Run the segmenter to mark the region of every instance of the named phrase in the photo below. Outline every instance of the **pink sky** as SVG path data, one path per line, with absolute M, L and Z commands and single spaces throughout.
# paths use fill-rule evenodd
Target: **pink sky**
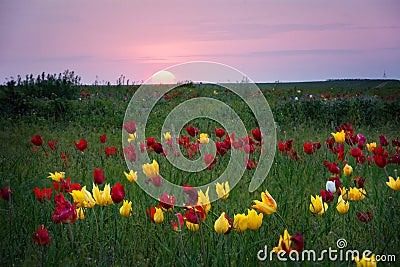
M 115 82 L 122 73 L 131 81 L 146 80 L 155 72 L 175 64 L 196 60 L 217 62 L 229 65 L 245 73 L 254 81 L 289 81 L 322 80 L 333 78 L 382 78 L 384 70 L 389 78 L 400 79 L 400 1 L 357 0 L 349 1 L 302 0 L 256 1 L 247 0 L 237 1 L 191 1 L 157 0 L 141 1 L 103 0 L 90 1 L 15 0 L 0 2 L 0 83 L 4 83 L 5 78 L 19 74 L 59 73 L 66 69 L 73 70 L 82 77 L 84 83 L 92 84 L 95 80 Z

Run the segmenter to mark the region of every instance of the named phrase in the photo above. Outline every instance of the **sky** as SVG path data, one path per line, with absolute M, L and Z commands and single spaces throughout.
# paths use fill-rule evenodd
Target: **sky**
M 385 71 L 387 78 L 400 79 L 400 0 L 339 0 L 335 1 L 315 0 L 281 0 L 277 1 L 245 0 L 204 0 L 200 1 L 176 0 L 150 0 L 146 1 L 130 0 L 97 0 L 93 1 L 61 0 L 0 0 L 0 84 L 4 83 L 10 76 L 45 73 L 59 73 L 67 69 L 75 71 L 85 84 L 92 84 L 97 80 L 100 84 L 108 81 L 114 84 L 121 74 L 134 83 L 147 80 L 155 73 L 173 65 L 193 61 L 213 61 L 234 67 L 256 82 L 325 80 L 339 78 L 382 78 Z

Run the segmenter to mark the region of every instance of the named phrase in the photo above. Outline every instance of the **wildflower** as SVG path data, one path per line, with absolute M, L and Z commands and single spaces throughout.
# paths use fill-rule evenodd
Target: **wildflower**
M 40 134 L 38 134 L 36 135 L 31 138 L 31 142 L 36 146 L 42 146 L 43 142 L 43 140 Z
M 346 164 L 343 170 L 344 174 L 347 176 L 351 176 L 353 171 L 353 169 L 350 165 Z
M 257 214 L 256 210 L 252 209 L 248 209 L 247 214 L 247 228 L 251 229 L 252 230 L 256 230 L 260 228 L 262 224 L 263 214 L 261 213 Z
M 345 134 L 344 130 L 339 131 L 341 132 L 331 133 L 334 138 L 336 143 L 344 143 L 345 139 Z
M 115 186 L 111 187 L 111 198 L 114 203 L 118 204 L 118 203 L 122 202 L 125 196 L 125 191 L 123 185 L 119 182 L 117 182 Z
M 169 196 L 165 191 L 162 196 L 159 199 L 160 205 L 163 210 L 168 211 L 172 210 L 174 206 L 176 201 L 174 196 L 173 195 Z
M 376 147 L 376 142 L 373 142 L 366 145 L 366 146 L 369 152 L 373 152 L 373 151 Z
M 124 129 L 126 130 L 128 134 L 134 134 L 136 131 L 136 125 L 135 121 L 132 120 L 123 124 Z
M 201 133 L 199 138 L 199 142 L 202 144 L 207 144 L 209 143 L 209 139 L 208 134 L 205 133 Z
M 200 189 L 198 192 L 198 196 L 197 205 L 201 206 L 206 214 L 210 211 L 211 207 L 211 205 L 209 197 L 209 189 L 208 187 L 204 195 L 203 191 Z
M 148 163 L 142 165 L 142 168 L 144 173 L 148 178 L 152 179 L 156 178 L 159 174 L 159 166 L 157 162 L 158 161 L 153 160 L 152 164 L 148 164 Z
M 127 200 L 124 200 L 123 204 L 120 209 L 120 213 L 123 217 L 127 217 L 132 215 L 132 202 Z
M 400 190 L 400 178 L 398 177 L 397 177 L 396 181 L 393 177 L 389 176 L 389 181 L 385 183 L 392 189 L 395 190 Z
M 41 191 L 37 186 L 33 191 L 35 194 L 38 201 L 42 203 L 47 199 L 48 200 L 50 200 L 52 196 L 52 188 L 43 188 Z
M 248 216 L 243 213 L 244 214 L 235 214 L 234 217 L 233 227 L 235 231 L 240 232 L 244 232 L 248 227 Z
M 166 140 L 170 140 L 172 138 L 170 132 L 166 132 L 165 134 L 164 132 L 164 137 Z
M 348 212 L 349 208 L 349 202 L 344 200 L 342 196 L 343 195 L 339 195 L 338 200 L 338 204 L 337 202 L 336 208 L 340 214 L 344 214 Z
M 137 176 L 137 172 L 135 172 L 132 170 L 131 169 L 129 173 L 128 173 L 124 171 L 124 174 L 128 180 L 132 183 L 132 182 L 136 182 L 138 178 Z
M 39 246 L 44 246 L 50 243 L 51 239 L 48 234 L 48 232 L 44 225 L 40 225 L 38 228 L 38 230 L 33 234 L 33 238 L 36 244 L 41 245 Z
M 364 252 L 361 259 L 357 256 L 354 257 L 354 261 L 356 262 L 356 266 L 359 267 L 373 267 L 377 266 L 377 262 L 373 253 L 371 256 L 372 257 L 367 257 Z
M 109 184 L 107 184 L 104 186 L 104 190 L 99 190 L 99 189 L 98 185 L 93 184 L 93 188 L 92 190 L 93 196 L 95 200 L 97 205 L 101 206 L 110 205 L 113 203 L 110 192 L 111 192 L 111 189 Z
M 232 227 L 232 223 L 231 219 L 227 216 L 225 212 L 222 212 L 222 213 L 219 218 L 215 221 L 214 226 L 215 231 L 219 234 L 228 234 L 230 231 Z
M 275 201 L 271 195 L 269 193 L 267 189 L 266 191 L 261 193 L 261 197 L 262 201 L 254 200 L 255 205 L 254 205 L 251 207 L 265 214 L 271 214 L 275 212 L 276 212 L 277 206 L 276 202 Z
M 87 147 L 87 141 L 82 139 L 81 139 L 78 144 L 76 141 L 74 141 L 75 147 L 79 150 L 83 152 Z
M 107 136 L 106 138 L 106 133 L 105 133 L 99 137 L 100 142 L 104 144 L 105 142 L 106 144 Z
M 311 202 L 309 208 L 311 212 L 317 214 L 322 215 L 328 208 L 328 207 L 327 203 L 324 203 L 321 196 L 317 195 L 315 197 L 311 196 Z
M 221 128 L 215 128 L 215 132 L 216 136 L 220 138 L 224 136 L 225 134 L 225 130 Z
M 95 184 L 101 185 L 100 184 L 104 183 L 105 179 L 105 176 L 103 175 L 101 167 L 100 169 L 95 168 L 93 174 L 94 172 L 94 180 Z
M 58 182 L 62 181 L 60 180 L 63 179 L 65 178 L 65 172 L 59 172 L 51 173 L 50 171 L 48 178 L 50 178 L 55 181 Z
M 295 236 L 290 236 L 290 235 L 286 228 L 284 231 L 283 238 L 281 234 L 279 239 L 278 246 L 273 248 L 274 253 L 279 253 L 280 251 L 284 251 L 289 254 L 292 250 L 296 250 L 299 253 L 303 250 L 304 246 L 304 242 L 302 234 L 299 232 L 294 235 Z
M 54 196 L 54 201 L 56 205 L 55 209 L 52 215 L 53 220 L 57 223 L 61 222 L 65 224 L 68 223 L 73 223 L 76 221 L 77 217 L 77 213 L 75 204 L 71 206 L 71 203 L 67 201 L 62 193 L 58 193 L 60 194 Z
M 228 180 L 227 182 L 221 184 L 217 182 L 216 185 L 216 190 L 217 194 L 220 199 L 225 200 L 228 198 L 230 189 Z

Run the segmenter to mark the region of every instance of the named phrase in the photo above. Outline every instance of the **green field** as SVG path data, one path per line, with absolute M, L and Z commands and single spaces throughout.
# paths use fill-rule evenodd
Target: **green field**
M 316 251 L 318 257 L 323 249 L 338 249 L 337 240 L 346 239 L 347 245 L 343 250 L 371 251 L 376 255 L 386 255 L 386 262 L 378 262 L 378 265 L 398 266 L 400 259 L 400 192 L 387 187 L 388 175 L 397 178 L 400 158 L 395 162 L 400 148 L 394 140 L 399 136 L 400 116 L 400 80 L 339 80 L 316 82 L 257 84 L 275 116 L 277 140 L 283 143 L 290 139 L 294 141 L 292 148 L 282 152 L 277 148 L 273 164 L 265 181 L 255 192 L 248 192 L 248 186 L 255 170 L 247 170 L 237 186 L 230 191 L 227 199 L 214 202 L 204 221 L 200 222 L 198 231 L 190 231 L 184 223 L 181 229 L 174 231 L 170 224 L 177 221 L 176 213 L 185 214 L 188 209 L 176 207 L 171 211 L 163 211 L 163 223 L 155 224 L 146 214 L 146 208 L 158 206 L 159 201 L 149 196 L 134 182 L 129 182 L 123 173 L 129 171 L 124 158 L 121 140 L 125 111 L 138 86 L 84 86 L 74 82 L 44 79 L 40 81 L 34 80 L 1 86 L 1 126 L 0 188 L 12 187 L 11 197 L 7 200 L 0 199 L 1 249 L 1 266 L 61 265 L 66 266 L 251 266 L 356 266 L 354 260 L 329 259 L 327 253 L 322 261 L 281 262 L 274 253 L 271 260 L 260 261 L 256 255 L 267 246 L 268 252 L 278 245 L 279 238 L 286 228 L 292 237 L 300 231 L 304 240 L 304 249 Z M 84 218 L 69 224 L 56 223 L 52 215 L 55 210 L 54 196 L 60 193 L 53 188 L 51 200 L 38 202 L 33 189 L 54 187 L 48 173 L 60 172 L 92 193 L 95 168 L 101 168 L 108 184 L 113 186 L 119 181 L 125 188 L 125 200 L 132 201 L 132 216 L 122 217 L 119 212 L 122 203 L 84 209 Z M 259 126 L 252 112 L 239 97 L 219 85 L 185 83 L 167 93 L 169 97 L 162 97 L 153 110 L 146 126 L 146 135 L 132 142 L 146 142 L 145 138 L 154 137 L 156 141 L 166 146 L 160 130 L 167 115 L 179 104 L 193 97 L 206 97 L 218 99 L 233 108 L 245 125 L 249 135 Z M 334 199 L 322 215 L 311 213 L 310 208 L 310 197 L 320 194 L 331 174 L 323 161 L 336 162 L 340 170 L 339 178 L 344 188 L 356 187 L 355 178 L 363 177 L 366 194 L 363 200 L 351 200 L 348 212 L 342 215 L 337 211 L 338 193 L 333 193 Z M 246 213 L 267 189 L 277 203 L 276 213 L 264 214 L 260 229 L 238 232 L 233 229 L 227 234 L 218 234 L 214 229 L 214 223 L 224 211 L 233 222 L 235 214 Z M 215 179 L 224 171 L 230 159 L 230 149 L 226 155 L 218 156 L 214 168 L 197 173 L 183 172 L 171 165 L 163 155 L 150 150 L 149 157 L 159 163 L 161 176 L 172 182 L 197 186 Z M 350 177 L 343 174 L 344 163 L 326 145 L 326 141 L 337 128 L 350 122 L 354 130 L 353 137 L 360 133 L 367 138 L 361 150 L 366 162 L 358 163 L 350 150 L 357 148 L 359 140 L 353 144 L 344 142 L 343 158 L 354 170 Z M 391 162 L 383 169 L 373 162 L 374 154 L 365 145 L 374 142 L 380 146 L 380 135 L 386 136 L 389 145 L 382 147 L 388 154 L 382 157 Z M 224 140 L 216 137 L 215 128 L 222 125 L 202 117 L 188 123 L 215 140 Z M 35 244 L 33 235 L 41 224 L 45 226 L 51 239 L 47 246 Z M 303 143 L 320 141 L 321 147 L 309 155 L 303 151 Z M 248 155 L 250 161 L 258 161 L 261 147 L 254 144 L 255 153 Z M 82 152 L 75 147 L 74 141 L 87 140 L 87 149 Z M 30 139 L 39 133 L 44 141 L 42 147 L 34 145 Z M 116 147 L 116 155 L 107 156 L 105 148 Z M 362 222 L 356 212 L 372 213 L 372 218 L 366 216 Z M 57 147 L 53 151 L 46 142 L 58 140 Z M 64 191 L 66 200 L 73 204 L 72 196 Z M 181 147 L 183 156 L 188 157 L 189 149 Z M 100 142 L 99 137 L 104 134 L 108 137 L 105 143 Z M 191 145 L 196 142 L 195 137 L 189 137 Z M 155 94 L 159 90 L 155 87 L 149 94 Z M 194 152 L 193 159 L 203 156 Z M 184 128 L 180 134 L 189 136 Z M 210 188 L 210 194 L 215 194 L 215 188 Z

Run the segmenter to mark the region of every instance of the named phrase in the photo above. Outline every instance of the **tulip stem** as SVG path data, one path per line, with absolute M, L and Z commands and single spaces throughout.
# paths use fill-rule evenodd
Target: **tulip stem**
M 203 258 L 203 265 L 206 266 L 207 266 L 206 258 L 207 260 L 205 246 L 204 237 L 202 224 L 199 222 L 200 233 L 201 239 L 202 250 Z
M 284 220 L 277 211 L 276 213 L 275 211 L 274 215 L 276 215 L 278 217 L 285 227 L 286 230 L 288 228 L 285 221 Z

